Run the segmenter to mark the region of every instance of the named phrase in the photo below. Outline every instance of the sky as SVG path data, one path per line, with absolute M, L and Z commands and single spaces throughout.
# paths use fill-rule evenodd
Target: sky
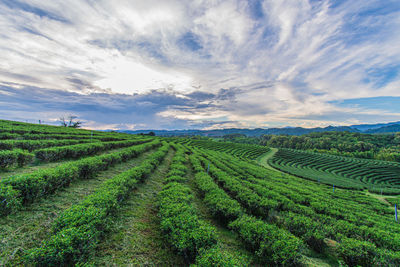
M 263 128 L 293 126 L 310 127 L 400 121 L 400 0 L 257 0 L 193 1 L 155 0 L 68 0 L 0 0 L 0 119 L 57 124 L 60 117 L 74 115 L 84 122 L 84 127 L 95 129 L 170 129 Z

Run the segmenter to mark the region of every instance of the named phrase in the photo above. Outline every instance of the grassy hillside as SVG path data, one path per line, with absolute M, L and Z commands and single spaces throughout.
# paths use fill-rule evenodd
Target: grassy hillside
M 285 163 L 272 160 L 283 157 L 282 150 L 276 151 L 263 146 L 180 138 L 164 138 L 92 131 L 5 121 L 0 121 L 0 152 L 2 165 L 0 171 L 0 265 L 13 266 L 32 265 L 47 266 L 96 265 L 237 266 L 398 266 L 400 262 L 400 226 L 394 220 L 394 204 L 398 204 L 399 196 L 380 196 L 354 189 L 365 186 L 365 181 L 394 188 L 397 184 L 396 177 L 384 178 L 397 168 L 397 164 L 347 160 L 344 164 L 337 161 L 338 157 L 322 155 L 313 161 L 314 153 L 287 150 Z M 314 181 L 287 174 L 258 164 L 267 159 L 298 172 L 318 172 L 325 180 L 342 178 L 343 188 L 337 188 L 333 191 L 331 186 Z M 356 174 L 364 173 L 375 168 L 370 180 L 361 179 Z

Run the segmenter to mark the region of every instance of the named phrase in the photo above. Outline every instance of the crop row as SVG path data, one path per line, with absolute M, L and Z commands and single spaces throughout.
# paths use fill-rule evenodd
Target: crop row
M 17 148 L 20 149 L 31 151 L 38 149 L 51 147 L 71 145 L 75 145 L 78 144 L 96 142 L 101 140 L 95 139 L 92 140 L 88 139 L 75 140 L 71 139 L 62 139 L 60 140 L 6 140 L 0 141 L 0 150 L 12 150 Z
M 166 143 L 161 147 L 138 166 L 120 174 L 104 182 L 96 192 L 89 196 L 81 202 L 64 211 L 55 221 L 52 227 L 53 233 L 48 240 L 44 241 L 41 247 L 33 249 L 28 252 L 29 257 L 29 262 L 41 266 L 67 266 L 86 261 L 112 223 L 112 217 L 117 211 L 124 200 L 128 197 L 132 190 L 138 183 L 143 181 L 159 164 L 168 152 L 169 145 Z
M 313 202 L 318 202 L 322 203 L 326 202 L 335 201 L 330 209 L 331 210 L 339 209 L 331 214 L 334 215 L 339 214 L 338 218 L 347 218 L 351 221 L 355 221 L 354 217 L 366 219 L 372 215 L 365 215 L 365 211 L 371 212 L 378 215 L 393 214 L 393 211 L 389 209 L 386 205 L 375 199 L 367 197 L 362 193 L 351 192 L 351 195 L 346 191 L 336 191 L 334 192 L 326 190 L 323 186 L 317 186 L 311 182 L 307 182 L 298 178 L 290 177 L 281 178 L 273 177 L 274 172 L 270 173 L 266 169 L 250 165 L 246 168 L 241 162 L 235 162 L 235 158 L 231 158 L 224 160 L 224 164 L 239 173 L 243 182 L 248 184 L 248 180 L 252 182 L 251 185 L 259 184 L 266 188 L 276 191 L 287 197 L 291 198 L 296 202 L 309 205 Z M 346 214 L 354 214 L 357 216 L 349 216 Z M 369 220 L 367 224 L 372 224 Z M 244 168 L 247 172 L 243 172 Z M 220 160 L 221 156 L 217 159 Z M 321 190 L 323 187 L 325 190 Z
M 53 168 L 39 170 L 29 174 L 23 174 L 10 177 L 0 180 L 0 215 L 5 215 L 17 210 L 24 204 L 29 203 L 53 193 L 60 188 L 68 186 L 72 181 L 80 179 L 89 179 L 99 172 L 107 169 L 114 164 L 126 161 L 139 155 L 145 151 L 160 145 L 159 139 L 151 142 L 140 145 L 129 147 L 113 153 L 86 158 L 76 161 L 63 164 Z
M 372 160 L 349 158 L 331 155 L 286 149 L 280 149 L 270 161 L 271 165 L 283 171 L 297 175 L 302 177 L 320 181 L 326 183 L 333 183 L 338 186 L 359 188 L 368 187 L 370 188 L 375 187 L 384 189 L 387 188 L 398 188 L 400 193 L 400 166 L 398 163 Z
M 227 173 L 219 173 L 217 178 L 226 190 L 236 198 L 253 213 L 257 214 L 267 220 L 274 221 L 280 226 L 300 237 L 316 251 L 322 251 L 324 238 L 333 238 L 340 241 L 340 255 L 350 266 L 354 260 L 360 264 L 364 262 L 385 264 L 399 262 L 400 255 L 397 251 L 400 245 L 400 237 L 397 233 L 399 229 L 398 225 L 391 223 L 392 218 L 382 204 L 360 196 L 350 197 L 346 191 L 340 192 L 321 192 L 321 188 L 315 184 L 307 185 L 306 181 L 296 183 L 296 178 L 276 178 L 269 176 L 268 170 L 260 167 L 256 167 L 248 163 L 237 162 L 231 157 L 218 164 L 218 168 L 223 168 Z M 362 257 L 355 259 L 351 254 L 360 243 L 364 249 L 370 251 L 373 247 L 373 253 L 365 253 Z M 210 156 L 208 160 L 215 163 L 222 159 L 221 155 L 218 158 Z M 211 164 L 210 173 L 216 172 Z M 354 200 L 359 201 L 358 205 L 354 204 Z M 207 155 L 213 154 L 207 151 Z M 204 159 L 203 165 L 207 163 Z
M 93 155 L 98 153 L 102 151 L 106 151 L 112 149 L 121 148 L 144 143 L 150 141 L 149 139 L 139 139 L 135 140 L 120 141 L 104 142 L 99 142 L 84 144 L 80 144 L 67 146 L 53 147 L 35 150 L 35 156 L 38 160 L 46 162 L 51 162 L 58 161 L 64 159 L 78 158 L 84 156 Z
M 172 144 L 176 152 L 171 163 L 169 172 L 164 181 L 165 184 L 158 197 L 159 215 L 161 219 L 161 228 L 166 235 L 169 243 L 189 262 L 195 262 L 199 266 L 241 266 L 245 265 L 240 257 L 237 257 L 221 249 L 218 243 L 218 239 L 215 228 L 197 216 L 196 211 L 193 205 L 193 196 L 189 187 L 183 183 L 187 181 L 186 175 L 187 173 L 187 159 L 185 156 L 185 149 L 180 145 Z
M 14 133 L 0 133 L 0 140 L 63 140 L 68 139 L 81 140 L 85 139 L 94 141 L 98 140 L 103 141 L 118 141 L 137 138 L 135 136 L 125 137 L 127 136 L 115 135 L 97 135 L 93 136 L 89 135 L 79 135 L 57 134 L 24 134 L 22 135 Z
M 96 154 L 99 152 L 107 150 L 130 146 L 143 143 L 150 141 L 149 139 L 137 139 L 135 140 L 120 141 L 104 142 L 100 142 L 80 144 L 71 145 L 54 147 L 39 149 L 33 151 L 34 154 L 18 149 L 2 151 L 0 151 L 0 169 L 5 169 L 15 165 L 17 165 L 20 167 L 29 163 L 35 158 L 38 160 L 45 162 L 52 162 L 61 160 L 65 159 L 78 158 L 83 156 L 87 156 Z
M 204 167 L 199 159 L 196 155 L 192 155 L 191 160 L 195 173 L 195 182 L 202 193 L 205 202 L 215 217 L 219 218 L 223 222 L 227 224 L 229 228 L 236 232 L 241 239 L 245 242 L 258 257 L 260 261 L 267 264 L 282 265 L 289 265 L 299 263 L 300 251 L 302 247 L 302 242 L 287 231 L 278 227 L 251 216 L 247 215 L 242 207 L 237 201 L 232 198 L 214 182 L 213 178 L 206 173 Z
M 26 151 L 19 149 L 16 149 L 12 150 L 0 151 L 0 170 L 8 168 L 12 166 L 17 165 L 20 167 L 32 161 L 34 157 L 34 154 L 26 152 Z
M 218 151 L 230 154 L 238 157 L 244 159 L 254 159 L 269 151 L 269 147 L 247 144 L 234 143 L 222 142 L 218 142 L 207 140 L 187 139 L 181 140 L 183 139 L 177 139 L 178 142 L 184 143 L 188 145 L 206 149 Z
M 72 135 L 73 134 L 84 135 L 88 135 L 105 134 L 100 132 L 82 129 L 78 129 L 69 127 L 65 127 L 46 125 L 42 125 L 34 124 L 19 122 L 12 121 L 0 120 L 0 132 L 18 133 L 22 134 L 26 133 L 41 134 L 47 134 L 51 133 L 64 134 Z M 112 134 L 114 133 L 109 133 Z

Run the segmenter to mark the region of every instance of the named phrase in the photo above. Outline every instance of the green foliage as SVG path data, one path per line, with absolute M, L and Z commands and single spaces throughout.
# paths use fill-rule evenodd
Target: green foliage
M 199 256 L 196 258 L 196 262 L 193 267 L 197 266 L 202 267 L 217 267 L 240 266 L 250 266 L 246 259 L 237 255 L 233 255 L 223 250 L 219 246 L 215 246 L 209 249 L 201 249 L 199 252 Z
M 400 164 L 382 161 L 371 160 L 350 158 L 302 151 L 298 150 L 280 149 L 269 162 L 270 165 L 285 172 L 301 177 L 314 180 L 344 188 L 358 189 L 369 188 L 375 192 L 382 190 L 384 193 L 400 194 L 400 187 L 398 184 L 398 178 L 400 174 Z
M 192 204 L 193 197 L 188 186 L 177 182 L 177 180 L 184 181 L 184 177 L 187 171 L 187 167 L 185 165 L 186 159 L 184 156 L 184 151 L 180 146 L 174 145 L 174 149 L 176 149 L 176 153 L 170 166 L 170 170 L 167 175 L 166 184 L 158 197 L 159 215 L 161 219 L 161 229 L 166 233 L 169 241 L 179 253 L 183 255 L 189 261 L 193 261 L 198 254 L 200 249 L 206 249 L 211 247 L 217 243 L 215 230 L 205 222 L 199 219 Z M 178 169 L 182 174 L 181 179 L 177 178 L 176 173 Z
M 243 212 L 241 207 L 239 203 L 233 200 L 221 189 L 215 184 L 210 176 L 205 173 L 200 172 L 195 174 L 195 179 L 196 184 L 202 193 L 204 197 L 204 201 L 207 205 L 214 216 L 224 222 L 228 222 L 235 219 L 240 216 Z
M 173 158 L 161 192 L 157 196 L 161 229 L 174 250 L 196 266 L 249 266 L 249 260 L 230 252 L 229 243 L 222 245 L 215 228 L 198 214 L 193 194 L 187 183 L 196 187 L 204 205 L 214 218 L 220 221 L 221 226 L 227 226 L 258 259 L 260 264 L 271 266 L 290 265 L 301 265 L 301 254 L 305 246 L 319 253 L 334 253 L 340 262 L 349 266 L 400 266 L 400 225 L 394 222 L 394 207 L 368 195 L 363 191 L 337 189 L 332 193 L 332 186 L 324 185 L 335 179 L 335 186 L 342 184 L 348 188 L 369 188 L 370 192 L 399 194 L 397 163 L 361 160 L 331 155 L 323 155 L 313 152 L 296 151 L 285 161 L 276 161 L 285 171 L 316 180 L 320 179 L 321 183 L 304 179 L 261 167 L 252 160 L 269 150 L 265 147 L 213 141 L 205 139 L 179 139 L 172 146 L 176 152 Z M 90 131 L 4 121 L 0 121 L 0 155 L 17 152 L 17 156 L 5 157 L 7 168 L 25 164 L 32 160 L 32 155 L 25 150 L 48 149 L 48 158 L 53 157 L 55 161 L 70 157 L 76 157 L 131 144 L 146 143 L 122 149 L 117 152 L 85 158 L 72 162 L 61 164 L 54 168 L 42 168 L 27 174 L 15 175 L 0 180 L 0 217 L 21 209 L 24 205 L 53 193 L 79 179 L 91 179 L 114 164 L 126 161 L 152 148 L 161 146 L 161 142 L 148 137 Z M 157 150 L 138 166 L 107 180 L 83 201 L 64 210 L 52 223 L 50 236 L 40 246 L 28 251 L 26 265 L 57 266 L 85 265 L 95 252 L 99 243 L 113 224 L 113 219 L 123 202 L 137 185 L 150 175 L 168 151 L 168 144 Z M 396 156 L 399 136 L 377 136 L 329 133 L 300 137 L 271 137 L 264 142 L 299 149 L 314 150 L 347 156 L 368 157 L 396 160 Z M 195 175 L 188 175 L 188 155 Z M 398 204 L 398 197 L 386 197 L 391 204 Z M 230 140 L 236 142 L 245 137 L 231 135 Z
M 392 161 L 400 161 L 400 151 L 398 135 L 378 134 L 367 134 L 344 132 L 325 132 L 323 133 L 312 133 L 300 136 L 272 135 L 265 135 L 260 138 L 260 144 L 266 145 L 279 148 L 288 148 L 302 150 L 310 150 L 310 151 L 326 153 L 342 156 L 373 159 Z
M 12 150 L 0 151 L 0 170 L 8 168 L 12 166 L 17 165 L 20 167 L 29 163 L 33 160 L 34 155 L 23 150 L 19 149 L 16 149 Z
M 15 210 L 19 209 L 22 206 L 21 199 L 18 198 L 18 191 L 14 190 L 10 185 L 0 185 L 0 201 L 1 199 L 0 206 L 0 216 L 2 216 L 10 213 Z
M 194 168 L 197 172 L 207 175 L 206 170 L 210 162 L 209 173 L 222 188 L 235 200 L 242 204 L 246 212 L 262 218 L 289 232 L 302 240 L 314 250 L 322 253 L 325 249 L 325 239 L 332 239 L 340 242 L 347 238 L 364 242 L 367 247 L 374 248 L 374 263 L 390 263 L 398 261 L 395 253 L 399 248 L 400 243 L 399 226 L 393 221 L 394 210 L 376 199 L 366 196 L 364 192 L 337 190 L 332 193 L 332 188 L 296 177 L 284 175 L 279 172 L 267 169 L 226 154 L 217 153 L 209 150 L 195 150 L 192 157 L 197 160 L 192 160 Z M 256 210 L 262 207 L 261 202 L 269 212 L 257 215 Z M 254 198 L 251 194 L 260 196 Z
M 60 146 L 73 145 L 84 143 L 98 142 L 100 140 L 96 139 L 84 139 L 78 140 L 66 139 L 62 139 L 60 140 L 8 140 L 0 141 L 0 150 L 2 149 L 7 150 L 11 150 L 17 148 L 30 151 L 30 152 L 34 150 L 43 148 Z
M 143 181 L 151 171 L 155 169 L 168 152 L 169 145 L 165 144 L 154 153 L 140 165 L 116 176 L 108 180 L 94 193 L 78 204 L 73 206 L 65 211 L 57 218 L 53 224 L 53 234 L 49 239 L 45 241 L 41 247 L 30 250 L 27 255 L 27 259 L 29 263 L 42 266 L 61 266 L 72 265 L 87 260 L 101 238 L 110 226 L 112 214 L 118 210 L 122 201 L 124 201 L 132 189 L 136 186 L 139 181 Z
M 302 242 L 297 238 L 285 230 L 248 216 L 244 214 L 238 202 L 231 198 L 213 182 L 213 179 L 200 168 L 201 162 L 197 158 L 195 154 L 191 158 L 192 163 L 196 172 L 196 182 L 199 188 L 204 193 L 204 199 L 214 216 L 228 223 L 230 228 L 232 228 L 256 254 L 263 263 L 286 265 L 290 265 L 298 262 L 300 255 L 300 250 Z M 232 195 L 238 196 L 243 193 L 239 199 L 246 203 L 247 209 L 258 209 L 256 201 L 251 201 L 252 197 L 246 193 L 246 187 L 240 186 L 234 179 L 230 179 L 224 172 L 220 171 L 211 164 L 210 169 L 210 173 L 225 186 L 228 185 L 229 191 Z M 253 197 L 258 197 L 254 193 Z M 203 160 L 203 163 L 207 162 Z
M 102 151 L 135 145 L 144 143 L 149 141 L 145 139 L 143 140 L 115 141 L 110 142 L 106 142 L 100 143 L 100 142 L 85 144 L 70 145 L 66 146 L 55 147 L 40 149 L 34 151 L 36 158 L 40 160 L 49 162 L 61 160 L 61 159 L 76 158 L 89 155 L 93 155 L 101 151 Z
M 189 189 L 187 186 L 174 182 L 168 184 L 161 192 L 159 196 L 159 215 L 161 219 L 161 229 L 167 234 L 169 242 L 174 246 L 176 250 L 190 260 L 193 260 L 197 255 L 200 248 L 208 248 L 216 244 L 216 238 L 214 229 L 209 226 L 198 218 L 192 205 L 192 197 Z
M 213 150 L 230 154 L 246 160 L 247 159 L 255 159 L 270 150 L 267 147 L 263 146 L 247 144 L 243 144 L 228 142 L 217 142 L 209 140 L 199 140 L 191 138 L 192 139 L 178 139 L 177 141 L 188 145 L 206 149 Z
M 28 174 L 23 174 L 10 177 L 0 180 L 0 185 L 7 190 L 12 190 L 12 192 L 18 192 L 18 194 L 10 193 L 5 195 L 12 195 L 19 200 L 17 201 L 25 204 L 52 193 L 60 188 L 68 186 L 73 181 L 79 179 L 87 179 L 93 177 L 97 172 L 108 168 L 118 162 L 126 161 L 127 159 L 135 157 L 147 150 L 160 145 L 160 141 L 156 140 L 155 141 L 136 146 L 130 147 L 118 152 L 83 159 L 75 162 L 62 164 L 54 168 L 44 169 Z M 0 210 L 2 214 L 7 214 L 13 210 L 8 209 L 6 210 Z M 1 196 L 0 201 L 4 200 Z
M 344 238 L 340 244 L 338 251 L 339 256 L 343 259 L 346 264 L 351 267 L 354 266 L 372 266 L 374 262 L 374 259 L 376 255 L 376 245 L 364 241 L 354 240 L 356 239 Z
M 293 235 L 281 229 L 274 225 L 268 224 L 251 216 L 244 215 L 228 225 L 235 231 L 239 233 L 239 235 L 250 248 L 254 250 L 261 260 L 271 264 L 284 265 L 292 265 L 298 263 L 300 258 L 300 250 L 303 243 Z
M 158 197 L 159 211 L 159 215 L 161 219 L 161 229 L 167 234 L 167 239 L 176 250 L 181 254 L 190 262 L 196 261 L 197 266 L 234 266 L 238 266 L 242 262 L 241 258 L 223 251 L 217 246 L 217 237 L 215 228 L 199 218 L 193 205 L 193 196 L 189 187 L 183 184 L 187 170 L 185 164 L 187 160 L 184 155 L 184 149 L 178 145 L 173 145 L 176 152 L 166 179 L 166 184 Z M 175 174 L 177 169 L 184 173 L 180 180 Z

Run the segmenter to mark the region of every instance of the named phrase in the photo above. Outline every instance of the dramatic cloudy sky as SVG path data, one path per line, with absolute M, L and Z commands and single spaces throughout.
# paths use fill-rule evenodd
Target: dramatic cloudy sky
M 400 0 L 279 0 L 226 1 L 120 0 L 116 1 L 96 0 L 0 0 L 0 118 L 34 122 L 40 119 L 48 123 L 55 123 L 59 117 L 74 114 L 84 121 L 86 127 L 101 129 L 164 129 L 249 127 L 303 126 L 307 127 L 396 121 L 400 121 Z

